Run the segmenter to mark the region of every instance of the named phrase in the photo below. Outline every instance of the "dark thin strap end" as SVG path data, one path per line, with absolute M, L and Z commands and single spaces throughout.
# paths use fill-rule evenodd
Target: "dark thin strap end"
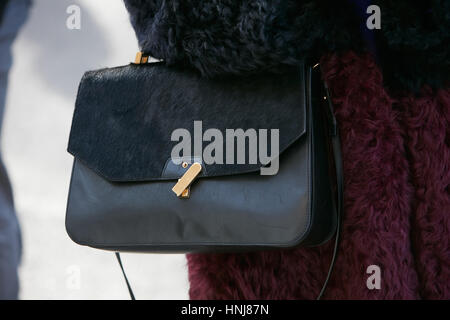
M 132 300 L 136 300 L 132 289 L 126 274 L 123 266 L 119 252 L 115 252 L 116 257 L 121 269 L 123 275 L 129 292 L 131 299 Z

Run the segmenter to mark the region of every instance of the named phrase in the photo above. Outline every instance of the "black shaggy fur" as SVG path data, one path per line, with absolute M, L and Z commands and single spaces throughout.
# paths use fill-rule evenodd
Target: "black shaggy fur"
M 359 26 L 364 25 L 366 17 L 357 14 L 352 1 L 308 0 L 166 0 L 124 0 L 128 9 L 142 49 L 156 58 L 164 59 L 168 65 L 178 64 L 192 67 L 209 77 L 226 74 L 245 74 L 263 71 L 281 71 L 284 67 L 298 64 L 304 59 L 316 61 L 325 53 L 340 52 L 348 50 L 365 51 Z M 450 68 L 449 61 L 450 0 L 419 1 L 399 0 L 380 0 L 373 2 L 382 8 L 382 29 L 375 32 L 379 59 L 389 86 L 396 89 L 405 88 L 416 90 L 425 84 L 440 88 L 449 81 Z
M 197 73 L 181 71 L 158 64 L 149 64 L 144 67 L 133 65 L 87 72 L 82 80 L 79 89 L 69 143 L 69 151 L 91 169 L 112 181 L 144 181 L 161 179 L 166 163 L 171 157 L 171 151 L 179 141 L 171 141 L 171 135 L 178 127 L 191 131 L 191 147 L 195 138 L 193 131 L 194 121 L 202 119 L 202 132 L 214 127 L 224 133 L 228 129 L 266 129 L 279 128 L 279 152 L 283 151 L 302 136 L 306 130 L 304 122 L 306 110 L 299 107 L 299 102 L 304 108 L 306 96 L 298 89 L 305 85 L 303 73 L 296 69 L 287 74 L 213 79 L 206 80 Z M 260 170 L 261 164 L 238 164 L 235 152 L 233 164 L 206 164 L 205 176 L 219 176 Z M 222 149 L 226 150 L 226 139 L 222 139 Z M 274 155 L 269 145 L 267 154 Z M 201 150 L 209 144 L 205 141 Z M 246 147 L 246 159 L 250 148 Z M 279 108 L 283 108 L 284 112 L 279 112 Z
M 450 0 L 414 1 L 396 1 L 384 0 L 378 1 L 382 11 L 382 29 L 377 41 L 386 82 L 397 88 L 396 84 L 416 91 L 426 84 L 438 88 L 448 83 L 450 72 Z

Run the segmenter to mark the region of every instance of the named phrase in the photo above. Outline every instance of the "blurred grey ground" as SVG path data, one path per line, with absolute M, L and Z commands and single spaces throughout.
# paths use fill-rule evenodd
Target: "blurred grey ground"
M 14 45 L 14 62 L 10 78 L 2 145 L 5 159 L 13 186 L 17 210 L 23 233 L 24 253 L 20 274 L 22 299 L 128 299 L 128 294 L 113 253 L 101 251 L 76 245 L 67 236 L 64 225 L 65 208 L 71 169 L 72 158 L 66 151 L 68 136 L 78 83 L 84 71 L 106 67 L 126 64 L 133 59 L 137 49 L 135 37 L 128 20 L 127 13 L 121 0 L 89 0 L 77 1 L 55 0 L 36 0 L 29 19 Z M 123 254 L 125 267 L 138 299 L 188 299 L 188 286 L 186 261 L 184 255 L 149 255 Z M 81 7 L 81 30 L 70 30 L 66 28 L 67 7 L 75 3 Z

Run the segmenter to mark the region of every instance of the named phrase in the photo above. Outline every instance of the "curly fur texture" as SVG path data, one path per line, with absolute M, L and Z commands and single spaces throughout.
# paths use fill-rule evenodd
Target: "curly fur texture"
M 278 72 L 288 65 L 294 65 L 305 59 L 317 61 L 323 54 L 351 50 L 365 51 L 360 30 L 368 16 L 359 14 L 351 1 L 303 0 L 247 0 L 243 1 L 225 0 L 124 0 L 128 9 L 142 49 L 157 58 L 164 59 L 168 65 L 181 64 L 192 67 L 209 77 L 227 74 L 241 74 L 268 71 Z M 450 61 L 448 41 L 450 25 L 450 1 L 440 0 L 421 2 L 378 0 L 382 13 L 382 29 L 375 32 L 384 74 L 389 86 L 395 89 L 407 88 L 417 90 L 425 83 L 437 88 L 449 80 Z
M 378 42 L 380 57 L 386 82 L 394 89 L 408 89 L 420 94 L 420 89 L 426 84 L 434 88 L 440 88 L 449 84 L 450 76 L 450 1 L 446 0 L 414 1 L 401 1 L 381 0 L 375 1 L 382 9 L 382 30 L 378 34 Z
M 131 15 L 131 20 L 139 36 L 140 44 L 143 50 L 158 58 L 164 59 L 168 64 L 182 63 L 197 68 L 204 76 L 213 76 L 225 74 L 242 74 L 266 70 L 277 71 L 281 66 L 298 64 L 306 57 L 310 57 L 320 49 L 335 50 L 349 43 L 350 35 L 338 31 L 343 28 L 354 30 L 354 36 L 357 36 L 358 21 L 345 13 L 349 10 L 349 6 L 333 5 L 327 6 L 318 4 L 322 2 L 273 0 L 255 1 L 214 0 L 200 1 L 158 1 L 126 0 L 125 2 Z M 320 18 L 324 18 L 324 27 L 314 28 Z M 335 14 L 349 18 L 339 20 Z
M 400 98 L 399 103 L 402 114 L 402 121 L 406 129 L 406 144 L 409 155 L 412 179 L 415 191 L 412 216 L 412 228 L 411 232 L 416 260 L 416 267 L 419 274 L 421 297 L 429 299 L 450 298 L 450 178 L 450 89 L 434 92 L 429 88 L 425 88 L 420 98 L 408 96 Z

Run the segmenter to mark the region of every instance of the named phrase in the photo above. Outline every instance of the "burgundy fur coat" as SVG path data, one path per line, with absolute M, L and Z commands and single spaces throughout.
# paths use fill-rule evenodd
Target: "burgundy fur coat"
M 367 31 L 366 25 L 368 1 L 272 0 L 235 1 L 231 0 L 125 0 L 142 49 L 170 65 L 182 64 L 196 69 L 206 77 L 267 71 L 277 72 L 302 60 L 320 61 L 324 80 L 329 84 L 341 135 L 345 181 L 345 210 L 339 256 L 324 299 L 450 299 L 450 119 L 449 58 L 450 1 L 377 1 L 382 13 L 381 30 Z M 332 253 L 332 242 L 320 247 L 244 254 L 188 254 L 191 299 L 315 299 L 326 276 Z M 366 272 L 369 265 L 378 265 L 381 271 L 381 288 L 370 290 L 365 283 L 370 275 Z

